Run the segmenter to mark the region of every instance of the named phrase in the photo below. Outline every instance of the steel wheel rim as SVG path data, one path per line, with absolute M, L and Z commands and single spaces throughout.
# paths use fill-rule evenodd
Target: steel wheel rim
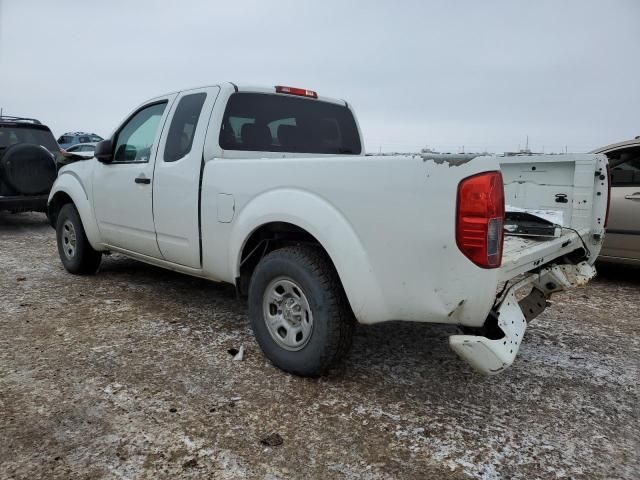
M 269 332 L 274 341 L 282 348 L 289 351 L 297 351 L 305 347 L 312 335 L 313 329 L 313 315 L 308 300 L 304 291 L 295 281 L 288 277 L 278 277 L 270 282 L 264 291 L 263 302 L 263 318 Z
M 62 247 L 65 257 L 70 260 L 74 258 L 77 250 L 77 241 L 75 229 L 73 224 L 70 220 L 66 220 L 63 224 L 62 229 Z

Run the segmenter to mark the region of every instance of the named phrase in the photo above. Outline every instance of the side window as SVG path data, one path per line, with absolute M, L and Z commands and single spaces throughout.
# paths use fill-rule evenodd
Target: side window
M 206 98 L 206 93 L 197 93 L 195 94 L 185 95 L 179 102 L 174 114 L 168 133 L 164 153 L 164 162 L 173 162 L 182 158 L 191 151 L 196 128 L 204 102 Z
M 624 149 L 608 154 L 611 167 L 611 184 L 615 187 L 636 186 L 640 186 L 640 147 L 633 147 Z
M 78 143 L 88 143 L 90 142 L 90 138 L 86 136 L 82 136 L 78 138 Z
M 161 118 L 166 107 L 167 102 L 154 104 L 144 108 L 136 113 L 118 132 L 114 152 L 114 162 L 126 163 L 135 162 L 148 162 Z

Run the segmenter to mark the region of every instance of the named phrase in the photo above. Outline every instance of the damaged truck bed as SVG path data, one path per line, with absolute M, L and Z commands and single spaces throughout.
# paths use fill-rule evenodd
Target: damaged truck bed
M 593 264 L 602 243 L 608 208 L 609 185 L 606 160 L 602 158 L 573 155 L 552 156 L 548 155 L 507 158 L 501 163 L 507 208 L 502 264 L 500 270 L 499 279 L 504 285 L 484 325 L 479 329 L 466 329 L 470 334 L 450 336 L 450 347 L 462 358 L 478 371 L 490 375 L 500 372 L 514 361 L 529 321 L 537 317 L 547 307 L 547 299 L 554 293 L 586 284 L 596 273 Z M 527 296 L 518 301 L 517 292 L 523 289 L 531 289 Z M 509 210 L 517 213 L 509 220 Z M 519 221 L 526 221 L 526 226 L 518 225 Z

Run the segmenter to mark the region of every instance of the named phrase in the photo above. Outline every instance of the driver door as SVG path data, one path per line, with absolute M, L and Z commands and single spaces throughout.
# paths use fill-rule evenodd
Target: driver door
M 165 97 L 161 97 L 141 107 L 132 114 L 118 130 L 112 140 L 114 155 L 113 162 L 106 164 L 99 162 L 94 170 L 93 185 L 94 206 L 95 214 L 104 243 L 132 252 L 158 258 L 162 258 L 156 239 L 152 205 L 153 175 L 158 142 L 171 104 L 176 95 L 170 95 Z

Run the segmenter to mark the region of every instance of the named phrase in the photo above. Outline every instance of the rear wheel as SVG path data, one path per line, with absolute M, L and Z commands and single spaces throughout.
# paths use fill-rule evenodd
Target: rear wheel
M 354 320 L 337 273 L 326 254 L 320 248 L 308 246 L 297 246 L 275 250 L 263 258 L 257 266 L 251 279 L 249 291 L 249 316 L 256 339 L 265 354 L 274 365 L 288 372 L 303 376 L 320 376 L 346 355 L 351 344 L 354 326 Z
M 59 255 L 66 270 L 74 274 L 94 274 L 100 265 L 102 254 L 92 248 L 87 238 L 79 215 L 75 206 L 69 203 L 64 205 L 61 209 L 58 215 L 56 225 L 56 232 Z

